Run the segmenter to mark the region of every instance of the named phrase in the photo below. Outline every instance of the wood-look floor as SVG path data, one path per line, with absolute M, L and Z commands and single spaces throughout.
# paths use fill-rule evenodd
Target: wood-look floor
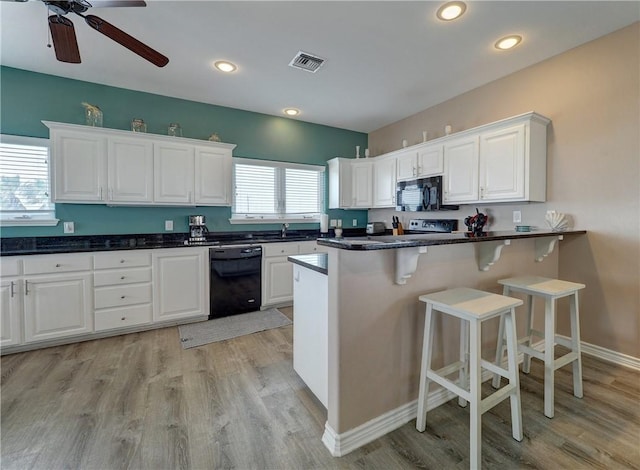
M 453 400 L 428 414 L 427 431 L 418 434 L 414 421 L 344 457 L 334 459 L 320 441 L 327 413 L 292 370 L 292 326 L 182 351 L 176 327 L 9 355 L 1 358 L 1 469 L 324 469 L 468 469 L 468 412 Z M 584 400 L 572 397 L 570 367 L 557 372 L 555 419 L 544 418 L 542 370 L 539 361 L 533 361 L 531 375 L 521 375 L 524 439 L 520 444 L 512 439 L 508 399 L 483 416 L 483 467 L 499 469 L 640 469 L 640 373 L 584 356 Z

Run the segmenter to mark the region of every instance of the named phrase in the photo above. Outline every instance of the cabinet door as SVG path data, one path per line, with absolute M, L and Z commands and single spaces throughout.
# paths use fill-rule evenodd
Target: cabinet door
M 0 282 L 0 347 L 18 344 L 21 344 L 21 326 L 20 322 L 21 306 L 21 299 L 19 290 L 19 281 L 17 278 L 13 279 L 5 279 Z
M 418 176 L 422 177 L 438 175 L 442 174 L 444 170 L 443 149 L 443 145 L 434 145 L 423 148 L 418 151 Z
M 60 275 L 42 276 L 25 279 L 24 290 L 24 312 L 25 342 L 31 342 L 59 338 L 93 332 L 93 304 L 91 275 L 87 273 L 76 273 L 72 275 Z
M 472 136 L 470 137 L 458 139 L 444 144 L 444 182 L 443 201 L 446 203 L 469 202 L 473 202 L 478 200 L 478 158 L 479 136 Z
M 206 268 L 208 264 L 208 250 L 195 248 L 185 249 L 158 250 L 153 256 L 153 272 L 154 286 L 153 290 L 154 306 L 153 318 L 155 322 L 167 320 L 208 314 L 209 306 L 208 282 L 209 276 Z
M 415 179 L 417 175 L 417 152 L 414 150 L 397 155 L 397 180 L 408 180 Z
M 375 159 L 373 170 L 374 177 L 373 186 L 373 207 L 395 207 L 396 195 L 396 158 L 385 158 L 383 159 Z
M 194 151 L 193 147 L 177 144 L 163 143 L 161 144 L 154 144 L 154 202 L 158 203 L 179 204 L 194 204 L 193 187 L 194 189 Z
M 274 257 L 272 258 L 265 258 L 264 263 L 265 272 L 264 277 L 263 296 L 263 306 L 273 305 L 285 303 L 291 303 L 293 299 L 293 270 L 292 263 L 289 262 L 286 257 Z
M 138 202 L 153 202 L 153 142 L 137 139 L 116 138 L 110 137 L 108 141 L 108 201 L 113 202 L 131 203 Z
M 335 158 L 328 161 L 329 195 L 329 208 L 333 209 L 338 208 L 350 208 L 353 202 L 352 197 L 351 165 L 348 160 Z
M 373 169 L 373 164 L 370 162 L 354 162 L 351 164 L 352 180 L 352 192 L 353 202 L 352 207 L 363 208 L 369 208 L 373 206 L 373 193 L 372 189 Z
M 515 126 L 480 135 L 480 163 L 479 168 L 480 200 L 522 200 L 525 196 L 525 124 Z
M 195 203 L 198 205 L 218 205 L 227 206 L 231 205 L 231 192 L 230 190 L 232 182 L 231 165 L 231 151 L 223 149 L 195 148 Z
M 106 139 L 102 136 L 70 131 L 51 131 L 52 169 L 52 192 L 54 202 L 92 203 L 106 201 Z

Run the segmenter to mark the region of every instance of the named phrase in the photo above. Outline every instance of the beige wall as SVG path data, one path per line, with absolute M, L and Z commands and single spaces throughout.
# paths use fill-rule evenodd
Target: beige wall
M 533 110 L 553 120 L 548 129 L 547 203 L 508 204 L 479 207 L 490 213 L 494 230 L 512 228 L 512 210 L 522 210 L 524 224 L 544 226 L 544 213 L 548 208 L 571 214 L 576 228 L 589 230 L 587 237 L 572 237 L 560 244 L 559 272 L 562 278 L 586 283 L 587 288 L 581 296 L 582 339 L 589 343 L 638 358 L 640 354 L 640 72 L 640 22 L 476 89 L 369 134 L 369 146 L 373 156 L 397 149 L 404 138 L 410 145 L 422 141 L 422 130 L 427 130 L 430 139 L 443 135 L 445 125 L 450 124 L 455 132 Z M 462 206 L 458 213 L 437 213 L 428 216 L 462 218 L 474 212 L 474 206 Z M 392 210 L 371 210 L 369 220 L 391 220 Z M 407 220 L 412 214 L 402 214 Z

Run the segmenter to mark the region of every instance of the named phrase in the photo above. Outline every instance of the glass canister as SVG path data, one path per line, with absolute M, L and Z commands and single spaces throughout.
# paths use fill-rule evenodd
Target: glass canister
M 146 133 L 147 131 L 147 126 L 143 119 L 135 118 L 134 118 L 131 123 L 131 130 L 134 132 Z
M 169 136 L 182 137 L 182 129 L 179 123 L 170 123 L 168 129 L 168 134 Z
M 99 127 L 103 127 L 103 114 L 99 107 L 84 102 L 81 104 L 85 107 L 85 111 L 86 125 L 88 126 Z

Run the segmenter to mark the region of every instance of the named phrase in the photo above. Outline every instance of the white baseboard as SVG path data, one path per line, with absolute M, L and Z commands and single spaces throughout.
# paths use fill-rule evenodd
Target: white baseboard
M 329 424 L 325 422 L 325 431 L 322 437 L 322 441 L 334 457 L 340 457 L 400 427 L 417 417 L 417 399 L 375 418 L 343 433 L 337 433 Z M 581 348 L 583 353 L 599 358 L 603 360 L 640 371 L 640 359 L 587 343 L 581 341 Z M 427 402 L 427 412 L 456 397 L 454 393 L 442 388 L 430 393 Z M 494 377 L 491 372 L 484 370 L 481 377 L 483 382 Z M 531 345 L 536 349 L 543 350 L 543 340 Z M 519 362 L 523 361 L 522 353 L 519 353 Z
M 640 358 L 638 358 L 585 342 L 581 340 L 581 352 L 588 355 L 625 367 L 640 371 Z M 557 335 L 569 340 L 571 338 L 561 335 Z

